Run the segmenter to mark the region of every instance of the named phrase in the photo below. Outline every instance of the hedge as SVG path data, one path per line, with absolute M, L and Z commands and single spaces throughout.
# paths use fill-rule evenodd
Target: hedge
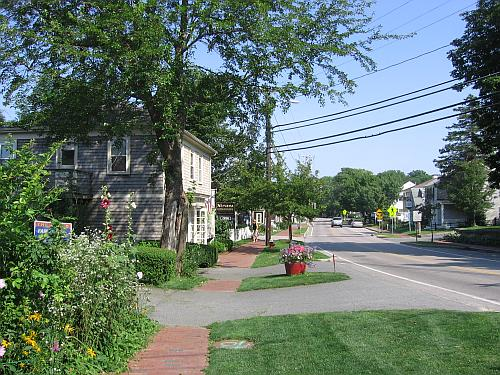
M 190 261 L 197 264 L 198 267 L 210 267 L 216 264 L 218 259 L 218 251 L 214 246 L 201 244 L 191 243 L 187 243 L 185 253 L 185 260 L 189 262 Z
M 136 269 L 144 274 L 142 281 L 145 283 L 158 286 L 166 282 L 175 276 L 175 272 L 176 252 L 152 246 L 141 246 L 143 245 L 135 247 L 137 251 L 136 256 L 138 263 Z

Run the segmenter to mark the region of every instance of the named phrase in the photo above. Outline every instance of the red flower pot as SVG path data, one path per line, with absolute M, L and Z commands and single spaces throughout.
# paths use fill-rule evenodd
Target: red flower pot
M 306 263 L 294 262 L 296 263 L 285 263 L 285 265 L 286 275 L 290 276 L 291 275 L 303 274 L 305 272 L 306 268 Z

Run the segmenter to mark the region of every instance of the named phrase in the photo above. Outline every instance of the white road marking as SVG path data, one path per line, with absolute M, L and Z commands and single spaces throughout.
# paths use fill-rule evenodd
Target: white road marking
M 434 250 L 426 248 L 421 247 L 417 247 L 420 249 L 424 251 L 436 253 L 449 255 L 450 256 L 454 256 L 471 259 L 476 259 L 488 261 L 493 262 L 500 263 L 500 260 L 485 258 L 481 257 L 477 257 L 460 254 L 453 253 L 445 251 Z M 410 245 L 400 244 L 405 246 L 416 247 L 411 245 Z
M 410 282 L 421 285 L 434 288 L 448 292 L 456 294 L 488 303 L 498 306 L 500 306 L 500 302 L 495 301 L 476 296 L 469 294 L 446 288 L 431 284 L 411 279 L 393 274 L 383 271 L 370 267 L 360 264 L 339 256 L 335 257 L 357 266 L 376 272 L 389 276 Z

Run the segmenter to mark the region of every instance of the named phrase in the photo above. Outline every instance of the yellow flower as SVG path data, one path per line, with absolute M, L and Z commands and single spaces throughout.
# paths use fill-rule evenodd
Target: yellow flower
M 22 354 L 25 356 L 28 356 L 29 354 L 29 352 L 25 350 L 23 352 L 22 350 Z
M 64 327 L 64 332 L 69 335 L 73 334 L 74 330 L 74 329 L 70 324 L 66 324 Z
M 1 343 L 1 344 L 4 348 L 8 348 L 11 344 L 12 346 L 12 343 L 4 339 L 3 339 Z
M 29 336 L 32 340 L 33 339 L 37 336 L 36 335 L 35 331 L 31 330 L 29 332 Z
M 20 363 L 19 365 L 22 369 L 23 368 L 26 366 L 24 363 Z
M 36 312 L 34 313 L 30 315 L 29 314 L 28 320 L 33 321 L 35 321 L 40 322 L 41 318 L 41 314 L 38 312 Z
M 34 337 L 36 337 L 36 334 L 32 331 L 30 331 L 30 335 L 28 336 L 24 334 L 21 335 L 22 338 L 24 342 L 25 342 L 29 345 L 35 348 L 37 345 L 36 340 L 35 342 Z
M 96 355 L 95 351 L 90 347 L 88 347 L 86 351 L 88 356 L 92 358 L 94 358 Z

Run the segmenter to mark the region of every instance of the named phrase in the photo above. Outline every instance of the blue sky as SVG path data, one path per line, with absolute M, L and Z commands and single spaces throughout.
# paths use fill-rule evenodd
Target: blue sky
M 333 176 L 345 167 L 368 169 L 375 173 L 391 169 L 398 169 L 407 173 L 416 169 L 422 169 L 432 174 L 438 173 L 433 161 L 439 154 L 439 150 L 444 144 L 443 139 L 447 133 L 446 125 L 453 124 L 454 118 L 399 132 L 368 139 L 312 149 L 285 153 L 288 166 L 293 169 L 297 159 L 312 156 L 314 168 L 318 170 L 321 176 Z M 388 14 L 378 20 L 386 32 L 407 23 L 393 32 L 405 34 L 424 28 L 411 38 L 390 42 L 382 41 L 374 46 L 375 50 L 369 54 L 376 62 L 379 69 L 448 44 L 454 39 L 462 36 L 465 25 L 458 11 L 465 8 L 468 12 L 476 7 L 474 0 L 379 0 L 375 8 L 375 18 Z M 298 97 L 299 103 L 293 105 L 285 115 L 276 109 L 272 121 L 273 125 L 319 116 L 345 110 L 415 90 L 451 79 L 450 73 L 453 67 L 447 56 L 450 46 L 398 66 L 357 80 L 357 87 L 354 94 L 346 96 L 348 106 L 339 103 L 320 106 L 312 100 Z M 448 91 L 404 104 L 333 122 L 274 134 L 276 144 L 290 143 L 337 133 L 388 121 L 452 104 L 464 100 L 468 92 Z M 353 135 L 367 135 L 452 114 L 454 110 L 450 109 L 430 115 Z M 350 77 L 356 77 L 366 72 L 352 61 L 341 66 Z
M 375 173 L 391 169 L 398 169 L 407 172 L 417 169 L 422 169 L 432 174 L 439 173 L 432 162 L 439 154 L 439 150 L 444 144 L 443 139 L 447 133 L 446 125 L 453 124 L 454 118 L 408 130 L 368 139 L 312 149 L 285 153 L 288 166 L 293 169 L 297 160 L 312 156 L 314 168 L 318 170 L 321 176 L 333 176 L 345 167 L 369 169 Z M 379 0 L 374 8 L 375 18 L 383 27 L 382 31 L 406 34 L 420 30 L 411 38 L 389 42 L 381 41 L 374 45 L 375 50 L 369 54 L 376 62 L 379 69 L 446 45 L 463 34 L 465 24 L 460 14 L 475 8 L 476 0 Z M 313 100 L 298 98 L 299 103 L 292 105 L 287 113 L 276 110 L 272 119 L 273 125 L 310 118 L 345 110 L 449 80 L 452 66 L 447 57 L 450 46 L 417 59 L 357 80 L 357 87 L 354 94 L 345 96 L 348 106 L 338 103 L 327 103 L 323 108 Z M 468 92 L 456 92 L 452 90 L 426 98 L 342 120 L 311 127 L 275 133 L 275 144 L 296 142 L 354 129 L 400 118 L 458 102 L 464 99 Z M 452 114 L 454 110 L 450 109 L 438 113 L 354 135 L 367 135 L 394 128 Z M 356 62 L 338 59 L 342 69 L 352 78 L 366 73 Z M 14 110 L 0 107 L 9 120 L 15 116 Z

